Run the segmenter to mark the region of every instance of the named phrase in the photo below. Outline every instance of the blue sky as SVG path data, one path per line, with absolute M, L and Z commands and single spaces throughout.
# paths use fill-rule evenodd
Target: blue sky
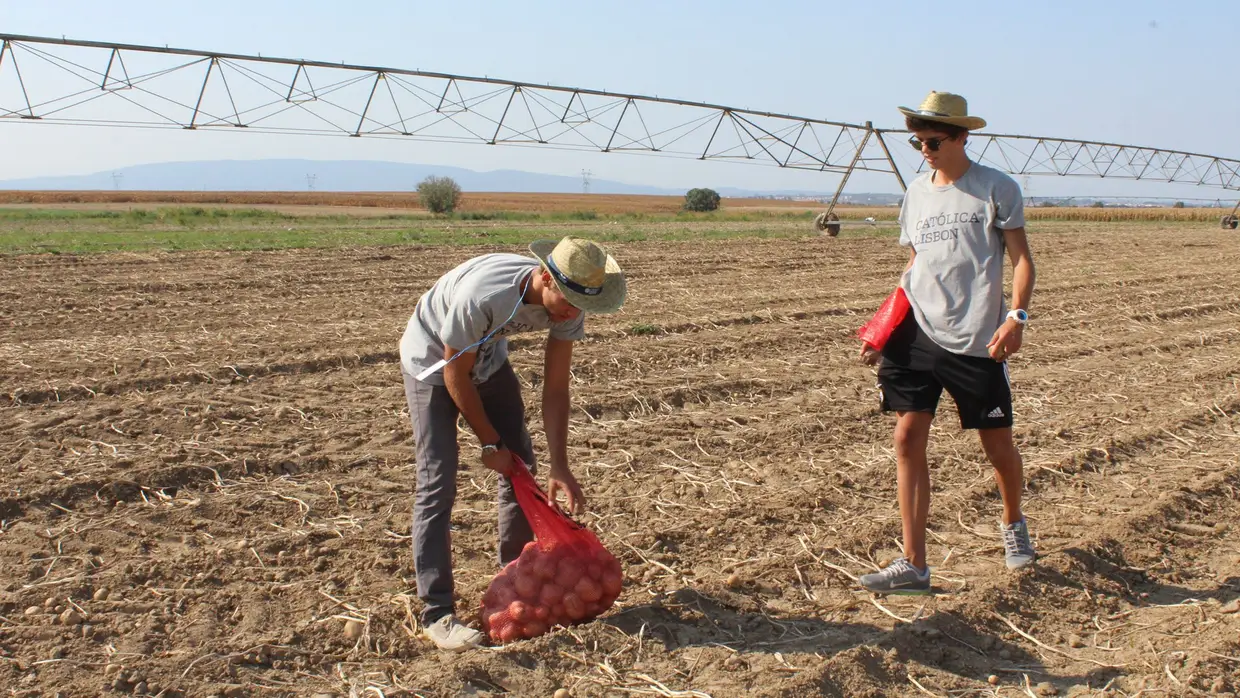
M 1240 157 L 1240 92 L 1235 85 L 1235 37 L 1240 35 L 1240 4 L 1234 0 L 1010 3 L 814 2 L 769 0 L 765 2 L 473 2 L 354 3 L 216 0 L 210 3 L 122 0 L 110 2 L 0 0 L 0 32 L 282 56 L 477 75 L 672 97 L 821 118 L 899 126 L 896 104 L 915 106 L 930 88 L 963 93 L 996 132 L 1106 140 Z M 732 186 L 834 190 L 835 177 L 759 168 L 645 157 L 438 144 L 414 147 L 365 139 L 163 132 L 0 123 L 5 153 L 0 179 L 91 172 L 133 164 L 171 160 L 286 157 L 387 160 L 447 164 L 481 170 L 507 168 L 571 175 L 589 167 L 595 177 L 664 186 Z M 1152 184 L 1033 177 L 1033 194 L 1120 194 L 1214 198 L 1220 190 Z M 894 191 L 889 178 L 860 177 L 849 190 Z

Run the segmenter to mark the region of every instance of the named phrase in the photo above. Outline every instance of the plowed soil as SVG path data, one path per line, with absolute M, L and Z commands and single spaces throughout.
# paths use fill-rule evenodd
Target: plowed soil
M 1012 361 L 1018 441 L 1026 462 L 1028 518 L 1043 559 L 1032 569 L 1013 574 L 1003 566 L 995 486 L 975 435 L 961 431 L 946 399 L 932 435 L 931 555 L 937 595 L 872 600 L 851 579 L 899 554 L 891 418 L 878 412 L 873 371 L 857 363 L 854 331 L 888 293 L 906 256 L 890 237 L 616 244 L 612 250 L 630 275 L 627 311 L 587 321 L 588 337 L 576 350 L 569 455 L 591 501 L 587 521 L 626 566 L 626 588 L 616 608 L 594 622 L 500 648 L 447 656 L 418 639 L 409 534 L 415 468 L 395 346 L 417 298 L 437 276 L 481 248 L 422 247 L 7 257 L 0 260 L 0 385 L 0 694 L 18 696 L 157 695 L 172 696 L 550 696 L 561 687 L 574 696 L 1225 695 L 1240 689 L 1240 542 L 1240 280 L 1236 233 L 1200 225 L 1060 223 L 1030 234 L 1040 276 L 1025 350 Z M 496 562 L 494 475 L 471 461 L 462 472 L 453 539 L 461 613 L 471 619 Z M 516 340 L 513 363 L 526 384 L 531 429 L 539 443 L 540 339 Z

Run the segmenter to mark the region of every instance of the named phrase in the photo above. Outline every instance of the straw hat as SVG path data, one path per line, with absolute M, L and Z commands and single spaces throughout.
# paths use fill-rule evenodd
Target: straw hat
M 916 111 L 905 107 L 897 107 L 905 115 L 929 121 L 943 123 L 972 130 L 986 127 L 986 121 L 979 117 L 968 115 L 967 102 L 965 98 L 956 94 L 945 92 L 931 91 Z
M 598 244 L 585 239 L 566 237 L 558 242 L 547 240 L 534 241 L 529 247 L 530 251 L 538 257 L 570 304 L 588 313 L 603 314 L 616 312 L 624 304 L 627 287 L 624 275 L 616 261 Z

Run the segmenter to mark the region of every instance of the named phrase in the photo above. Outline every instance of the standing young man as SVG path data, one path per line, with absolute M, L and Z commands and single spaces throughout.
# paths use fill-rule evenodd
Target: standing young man
M 880 352 L 863 344 L 861 360 L 871 365 L 881 360 L 878 375 L 883 410 L 897 415 L 894 439 L 897 458 L 898 499 L 903 527 L 904 557 L 876 573 L 861 576 L 861 586 L 875 593 L 906 594 L 930 593 L 931 585 L 925 543 L 930 494 L 927 448 L 929 431 L 941 393 L 945 388 L 956 402 L 962 428 L 978 431 L 983 449 L 994 468 L 1003 504 L 1002 532 L 1008 569 L 1028 566 L 1036 557 L 1021 508 L 1022 462 L 1012 436 L 1012 402 L 1006 359 L 1021 349 L 1036 274 L 1025 234 L 1022 193 L 1017 183 L 1005 173 L 970 161 L 964 148 L 970 130 L 985 127 L 984 119 L 968 115 L 966 99 L 951 93 L 931 92 L 918 109 L 900 108 L 913 135 L 909 141 L 922 155 L 930 169 L 909 185 L 901 210 L 901 244 L 910 248 L 910 259 L 900 282 L 912 309 Z M 1005 251 L 1013 267 L 1012 311 L 1006 307 L 1003 285 Z
M 412 531 L 417 591 L 425 606 L 421 614 L 424 635 L 442 649 L 460 651 L 480 644 L 483 635 L 460 622 L 454 615 L 450 525 L 459 459 L 457 417 L 462 415 L 478 439 L 482 464 L 503 475 L 509 471 L 514 453 L 533 469 L 535 464 L 518 378 L 508 361 L 507 336 L 524 332 L 547 329 L 542 396 L 542 410 L 550 460 L 548 491 L 553 501 L 562 489 L 570 511 L 584 511 L 584 494 L 568 466 L 566 442 L 568 427 L 570 370 L 573 342 L 584 337 L 584 315 L 616 312 L 624 303 L 627 282 L 618 264 L 603 248 L 590 241 L 566 237 L 560 241 L 538 241 L 529 246 L 536 258 L 510 254 L 488 254 L 466 261 L 443 276 L 420 298 L 400 343 L 401 369 L 416 442 L 417 479 Z M 499 478 L 499 554 L 501 566 L 515 559 L 533 536 L 506 477 Z

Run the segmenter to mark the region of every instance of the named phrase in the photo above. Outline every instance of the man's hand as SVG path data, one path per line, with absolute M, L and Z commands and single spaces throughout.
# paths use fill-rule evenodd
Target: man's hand
M 567 467 L 559 468 L 552 467 L 548 477 L 548 495 L 551 502 L 556 503 L 558 492 L 562 490 L 566 496 L 567 511 L 571 514 L 579 515 L 585 512 L 585 496 L 575 477 Z
M 863 342 L 860 354 L 860 359 L 863 364 L 869 366 L 877 365 L 881 357 L 881 351 L 873 347 L 867 343 Z
M 996 361 L 1004 361 L 1009 357 L 1019 351 L 1022 345 L 1024 326 L 1009 318 L 995 333 L 987 346 L 991 357 Z
M 482 458 L 483 464 L 488 468 L 500 474 L 505 476 L 509 475 L 513 466 L 513 456 L 510 450 L 505 447 L 491 453 L 483 453 Z

